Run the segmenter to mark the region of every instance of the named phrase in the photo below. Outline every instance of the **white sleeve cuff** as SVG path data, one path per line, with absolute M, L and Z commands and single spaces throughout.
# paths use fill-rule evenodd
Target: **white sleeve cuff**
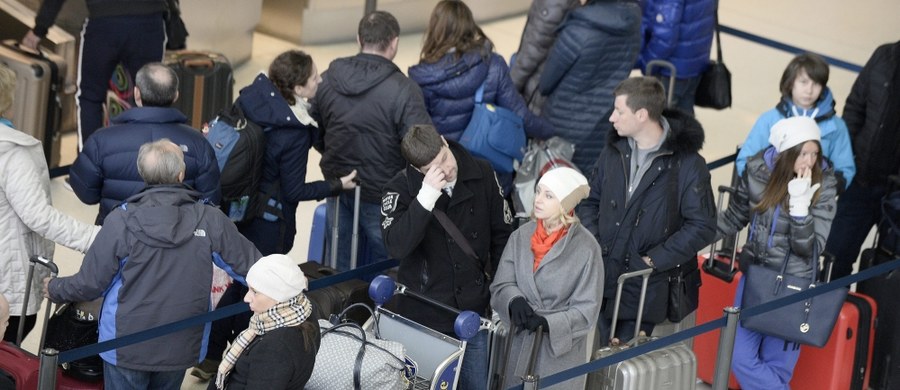
M 419 192 L 416 198 L 419 203 L 428 211 L 432 211 L 433 207 L 440 196 L 442 192 L 428 185 L 423 183 Z

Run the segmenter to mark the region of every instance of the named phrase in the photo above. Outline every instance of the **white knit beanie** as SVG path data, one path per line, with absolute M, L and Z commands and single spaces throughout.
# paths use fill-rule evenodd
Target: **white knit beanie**
M 576 205 L 582 200 L 588 197 L 590 190 L 587 179 L 580 173 L 576 170 L 568 167 L 559 167 L 546 172 L 540 179 L 538 184 L 544 186 L 556 196 L 560 201 L 561 205 L 566 212 L 573 210 Z
M 820 141 L 820 129 L 815 120 L 809 117 L 801 116 L 796 116 L 780 120 L 772 126 L 769 138 L 769 143 L 775 147 L 777 152 L 780 153 L 795 146 L 803 143 L 807 141 Z
M 255 290 L 279 302 L 283 302 L 300 294 L 308 285 L 307 279 L 304 275 L 295 261 L 286 255 L 274 254 L 260 258 L 248 271 L 246 278 L 248 285 Z

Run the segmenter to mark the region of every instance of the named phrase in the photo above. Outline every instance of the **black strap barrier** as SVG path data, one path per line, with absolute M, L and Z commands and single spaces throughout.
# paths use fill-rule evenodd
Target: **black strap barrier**
M 49 169 L 49 176 L 51 179 L 56 177 L 68 175 L 71 167 L 71 165 L 64 165 L 66 166 L 61 166 Z
M 551 386 L 568 380 L 635 357 L 713 330 L 725 326 L 724 314 L 722 318 L 707 322 L 671 335 L 654 340 L 601 359 L 596 360 L 558 372 L 543 378 L 540 384 L 540 388 Z M 753 316 L 765 313 L 775 309 L 811 298 L 815 296 L 890 272 L 900 268 L 900 258 L 889 261 L 823 285 L 740 311 L 742 316 Z M 508 388 L 512 390 L 523 390 L 523 384 Z
M 238 314 L 249 310 L 248 304 L 241 302 L 200 315 L 149 329 L 114 339 L 62 352 L 59 355 L 59 363 L 65 363 L 91 356 L 107 351 L 121 347 L 141 342 L 175 332 Z M 310 281 L 309 286 L 309 292 L 362 276 L 374 274 L 399 265 L 399 261 L 395 259 L 390 259 L 324 278 Z
M 719 159 L 709 163 L 707 165 L 708 170 L 711 171 L 721 167 L 735 161 L 736 159 L 737 153 L 730 155 Z

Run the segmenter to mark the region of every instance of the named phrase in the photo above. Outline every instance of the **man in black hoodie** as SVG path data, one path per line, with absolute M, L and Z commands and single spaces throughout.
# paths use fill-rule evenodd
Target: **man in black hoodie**
M 397 52 L 400 28 L 395 16 L 383 11 L 375 11 L 361 19 L 358 29 L 359 55 L 334 60 L 324 74 L 313 103 L 313 114 L 318 119 L 320 134 L 315 147 L 322 155 L 320 166 L 326 179 L 340 178 L 357 169 L 361 189 L 360 212 L 360 233 L 366 245 L 360 245 L 359 253 L 369 253 L 368 259 L 360 256 L 360 266 L 388 258 L 381 236 L 381 203 L 382 187 L 407 165 L 400 152 L 401 139 L 413 124 L 432 124 L 418 85 L 406 77 L 392 61 Z M 326 229 L 326 258 L 330 257 L 334 208 L 339 206 L 338 270 L 343 271 L 350 269 L 350 239 L 352 232 L 353 201 L 352 193 L 343 193 L 337 200 L 329 198 Z

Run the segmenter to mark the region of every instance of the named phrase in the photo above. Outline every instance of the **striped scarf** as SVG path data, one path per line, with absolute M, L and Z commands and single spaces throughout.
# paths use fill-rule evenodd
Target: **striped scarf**
M 284 302 L 280 302 L 263 313 L 255 314 L 251 317 L 249 326 L 246 330 L 239 334 L 227 352 L 218 368 L 216 383 L 217 389 L 224 389 L 225 381 L 241 354 L 257 335 L 263 335 L 267 332 L 284 327 L 298 326 L 308 318 L 312 310 L 312 304 L 303 293 Z

